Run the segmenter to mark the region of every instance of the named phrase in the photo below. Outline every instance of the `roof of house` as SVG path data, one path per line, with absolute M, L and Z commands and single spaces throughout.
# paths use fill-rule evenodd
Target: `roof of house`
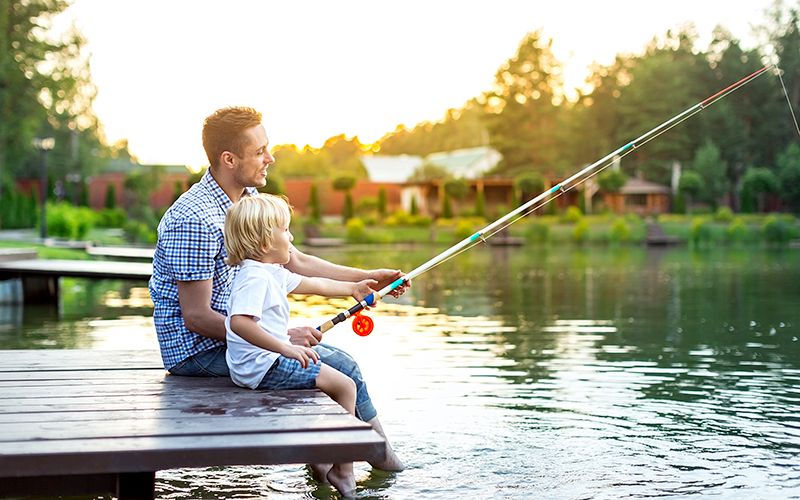
M 369 155 L 361 158 L 364 165 L 367 171 L 369 179 L 374 182 L 401 183 L 406 181 L 418 167 L 422 165 L 424 161 L 422 157 L 410 155 L 398 155 L 394 156 L 380 155 Z
M 470 178 L 480 177 L 485 171 L 493 167 L 499 160 L 499 153 L 487 146 L 480 146 L 482 147 L 467 148 L 450 151 L 431 153 L 424 159 L 428 162 L 444 168 L 455 177 Z M 483 168 L 476 170 L 481 167 L 480 162 L 488 160 Z
M 637 178 L 629 178 L 620 190 L 620 194 L 670 194 L 671 192 L 670 188 L 666 186 L 652 182 Z
M 368 173 L 369 179 L 375 182 L 386 182 L 401 183 L 407 181 L 414 171 L 424 163 L 430 163 L 443 168 L 457 178 L 475 179 L 497 164 L 501 157 L 498 152 L 487 146 L 467 148 L 450 151 L 432 153 L 424 157 L 411 155 L 399 155 L 395 156 L 379 155 L 363 156 L 362 161 Z

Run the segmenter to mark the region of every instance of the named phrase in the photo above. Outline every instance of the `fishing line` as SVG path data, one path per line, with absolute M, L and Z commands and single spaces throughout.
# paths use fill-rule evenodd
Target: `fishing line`
M 800 137 L 800 127 L 797 120 L 792 106 L 791 101 L 786 88 L 783 81 L 782 76 L 782 72 L 776 65 L 776 72 L 779 78 L 784 94 L 797 132 Z
M 365 331 L 363 317 L 358 312 L 375 304 L 377 300 L 423 273 L 447 261 L 491 237 L 520 219 L 590 179 L 632 152 L 680 124 L 711 105 L 744 86 L 776 66 L 768 64 L 707 98 L 666 121 L 637 138 L 584 168 L 578 172 L 498 219 L 492 223 L 444 251 L 378 291 L 372 293 L 347 310 L 340 313 L 316 328 L 323 333 L 352 316 L 357 315 L 355 319 L 359 321 L 359 325 L 354 324 L 354 329 L 361 335 L 368 335 L 371 330 Z M 784 86 L 784 94 L 789 98 Z

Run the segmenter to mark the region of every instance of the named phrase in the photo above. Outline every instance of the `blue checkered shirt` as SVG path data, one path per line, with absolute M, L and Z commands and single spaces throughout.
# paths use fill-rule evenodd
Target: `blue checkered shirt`
M 154 321 L 165 369 L 169 369 L 193 355 L 225 343 L 206 337 L 188 330 L 183 319 L 178 296 L 177 281 L 187 281 L 212 280 L 211 308 L 224 316 L 230 291 L 229 286 L 238 268 L 232 268 L 225 264 L 226 254 L 223 231 L 225 214 L 232 202 L 212 176 L 209 169 L 202 178 L 178 199 L 166 212 L 158 225 L 158 240 L 153 261 L 153 273 L 149 283 L 149 291 L 154 304 Z M 247 188 L 248 194 L 256 193 L 255 188 Z

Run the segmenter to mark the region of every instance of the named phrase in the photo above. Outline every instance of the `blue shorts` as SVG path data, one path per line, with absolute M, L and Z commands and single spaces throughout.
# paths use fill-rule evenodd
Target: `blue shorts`
M 295 359 L 279 356 L 262 380 L 259 384 L 258 389 L 275 390 L 308 389 L 312 389 L 316 387 L 316 379 L 319 374 L 322 362 L 313 363 L 309 362 L 308 368 L 303 368 L 299 361 Z

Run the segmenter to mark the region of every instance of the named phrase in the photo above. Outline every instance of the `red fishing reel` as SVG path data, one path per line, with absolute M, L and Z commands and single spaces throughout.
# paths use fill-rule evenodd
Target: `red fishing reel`
M 374 327 L 374 321 L 369 317 L 365 315 L 360 312 L 358 312 L 353 315 L 352 328 L 355 333 L 360 336 L 364 337 L 369 335 L 373 331 Z

